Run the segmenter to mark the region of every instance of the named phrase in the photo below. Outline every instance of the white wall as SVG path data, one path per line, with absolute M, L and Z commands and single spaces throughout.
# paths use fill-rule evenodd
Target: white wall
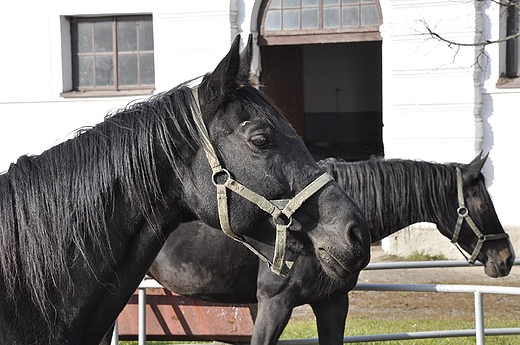
M 484 122 L 485 137 L 483 145 L 486 151 L 490 152 L 490 164 L 486 165 L 486 177 L 492 175 L 493 179 L 489 181 L 489 190 L 492 195 L 497 211 L 503 224 L 509 227 L 514 226 L 520 227 L 520 208 L 514 198 L 520 194 L 520 184 L 516 182 L 519 175 L 517 171 L 519 165 L 517 161 L 518 151 L 520 147 L 520 137 L 518 133 L 520 126 L 520 88 L 506 89 L 497 89 L 496 84 L 500 77 L 501 73 L 505 72 L 505 44 L 487 46 L 486 50 L 491 59 L 485 67 L 485 71 L 482 75 L 483 85 L 483 100 L 482 115 Z M 491 2 L 489 7 L 485 7 L 485 30 L 490 40 L 496 40 L 504 36 L 504 21 L 503 8 Z
M 413 158 L 442 162 L 456 161 L 469 162 L 479 150 L 491 153 L 484 169 L 487 184 L 501 222 L 512 238 L 513 245 L 520 248 L 520 213 L 514 198 L 520 194 L 520 184 L 515 183 L 517 177 L 515 157 L 516 150 L 520 147 L 520 139 L 517 133 L 520 124 L 519 89 L 508 90 L 498 89 L 494 86 L 504 69 L 505 53 L 503 46 L 491 45 L 486 50 L 490 59 L 480 60 L 480 65 L 474 65 L 480 49 L 471 47 L 456 50 L 427 37 L 423 22 L 428 23 L 436 32 L 453 41 L 470 43 L 482 40 L 481 29 L 486 39 L 496 39 L 503 34 L 503 24 L 498 5 L 492 3 L 490 8 L 477 6 L 471 1 L 422 1 L 382 0 L 383 14 L 385 23 L 382 29 L 383 41 L 383 105 L 385 150 L 387 157 Z M 438 246 L 438 251 L 432 254 L 442 253 L 451 258 L 461 258 L 446 239 L 433 228 L 420 231 L 420 240 L 412 241 L 418 231 L 417 226 L 412 230 L 407 230 L 384 241 L 383 246 L 392 254 L 407 255 L 414 251 L 428 251 L 427 247 Z
M 480 139 L 475 134 L 480 131 L 475 120 L 476 111 L 475 60 L 475 48 L 467 48 L 456 51 L 430 38 L 423 23 L 427 23 L 443 36 L 458 41 L 473 41 L 475 34 L 475 9 L 472 2 L 450 1 L 423 1 L 382 0 L 382 4 L 384 25 L 381 30 L 383 38 L 383 104 L 385 153 L 388 158 L 404 158 L 430 160 L 439 162 L 456 161 L 469 161 L 475 156 L 475 142 Z
M 120 0 L 89 1 L 55 0 L 44 1 L 31 0 L 10 3 L 10 13 L 19 15 L 6 15 L 0 23 L 3 45 L 9 53 L 2 53 L 0 68 L 2 79 L 0 86 L 0 172 L 4 170 L 22 154 L 37 154 L 65 139 L 78 128 L 95 124 L 101 121 L 108 111 L 122 107 L 137 97 L 83 98 L 62 98 L 59 93 L 70 89 L 70 46 L 68 28 L 65 16 L 118 14 L 152 14 L 154 25 L 156 87 L 157 91 L 167 90 L 186 80 L 194 78 L 212 70 L 227 52 L 232 38 L 236 32 L 232 32 L 230 22 L 230 0 L 171 1 L 151 0 L 146 1 Z

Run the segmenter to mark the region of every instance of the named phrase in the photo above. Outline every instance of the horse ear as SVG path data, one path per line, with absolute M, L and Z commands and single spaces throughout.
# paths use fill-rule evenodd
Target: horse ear
M 483 152 L 484 151 L 480 151 L 480 153 L 468 164 L 471 165 L 478 163 L 481 159 Z
M 244 49 L 240 55 L 240 67 L 238 77 L 237 79 L 240 85 L 247 85 L 250 81 L 251 69 L 252 57 L 253 53 L 252 52 L 252 34 L 249 34 L 247 43 Z
M 234 40 L 228 53 L 220 62 L 212 73 L 207 77 L 206 84 L 206 88 L 205 92 L 208 100 L 219 100 L 238 89 L 238 75 L 240 67 L 240 57 L 239 53 L 240 39 L 240 35 L 237 35 Z
M 483 158 L 482 155 L 483 152 L 481 151 L 469 164 L 470 167 L 475 170 L 480 172 L 482 169 L 489 155 L 489 153 L 487 153 Z

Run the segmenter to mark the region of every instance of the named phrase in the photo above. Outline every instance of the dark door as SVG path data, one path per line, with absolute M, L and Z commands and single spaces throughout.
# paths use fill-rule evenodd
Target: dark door
M 262 68 L 261 79 L 264 86 L 263 90 L 278 106 L 282 111 L 298 134 L 303 138 L 304 132 L 304 122 L 303 81 L 303 51 L 301 46 L 287 45 L 277 45 L 273 46 L 260 46 Z

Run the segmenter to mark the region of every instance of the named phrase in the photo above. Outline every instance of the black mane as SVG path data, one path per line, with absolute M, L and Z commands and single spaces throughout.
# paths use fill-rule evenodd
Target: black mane
M 119 193 L 134 207 L 140 210 L 146 219 L 154 218 L 150 211 L 152 205 L 162 202 L 158 170 L 165 168 L 157 166 L 157 156 L 163 156 L 173 175 L 178 173 L 177 164 L 179 155 L 187 150 L 194 150 L 201 145 L 191 119 L 191 107 L 194 103 L 191 89 L 182 85 L 167 92 L 152 97 L 148 100 L 130 105 L 106 118 L 104 122 L 80 133 L 74 138 L 56 146 L 37 156 L 23 156 L 4 174 L 0 175 L 0 266 L 3 283 L 10 298 L 16 297 L 15 291 L 25 291 L 25 295 L 37 304 L 48 321 L 54 314 L 51 295 L 59 301 L 67 298 L 74 288 L 70 275 L 71 266 L 80 265 L 89 268 L 91 260 L 104 260 L 109 263 L 113 261 L 107 228 L 106 217 L 115 193 Z M 95 259 L 85 253 L 94 253 Z M 91 271 L 92 279 L 96 279 L 95 274 Z
M 317 162 L 319 166 L 333 176 L 336 180 L 347 192 L 364 213 L 369 222 L 369 227 L 373 241 L 382 239 L 390 234 L 387 229 L 396 230 L 395 226 L 404 223 L 414 223 L 416 219 L 430 219 L 438 225 L 438 230 L 452 228 L 454 224 L 447 224 L 446 206 L 451 203 L 457 190 L 455 168 L 458 164 L 440 164 L 421 161 L 391 159 L 387 160 L 379 159 L 349 163 L 330 158 Z

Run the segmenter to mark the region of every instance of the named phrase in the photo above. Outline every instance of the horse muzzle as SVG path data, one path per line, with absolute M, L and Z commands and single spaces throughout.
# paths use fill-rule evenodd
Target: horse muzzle
M 313 243 L 315 250 L 315 254 L 321 264 L 324 271 L 333 278 L 338 279 L 347 279 L 359 273 L 370 261 L 370 250 L 371 240 L 366 221 L 360 211 L 341 188 L 336 189 L 333 183 L 320 195 L 319 208 L 321 217 L 315 229 L 308 232 L 309 237 Z M 338 199 L 334 202 L 321 202 L 322 198 L 331 198 Z
M 500 250 L 492 249 L 486 250 L 486 256 L 483 263 L 485 273 L 490 277 L 494 278 L 507 276 L 510 272 L 514 263 L 515 259 L 515 255 L 514 251 L 511 246 L 507 246 Z

